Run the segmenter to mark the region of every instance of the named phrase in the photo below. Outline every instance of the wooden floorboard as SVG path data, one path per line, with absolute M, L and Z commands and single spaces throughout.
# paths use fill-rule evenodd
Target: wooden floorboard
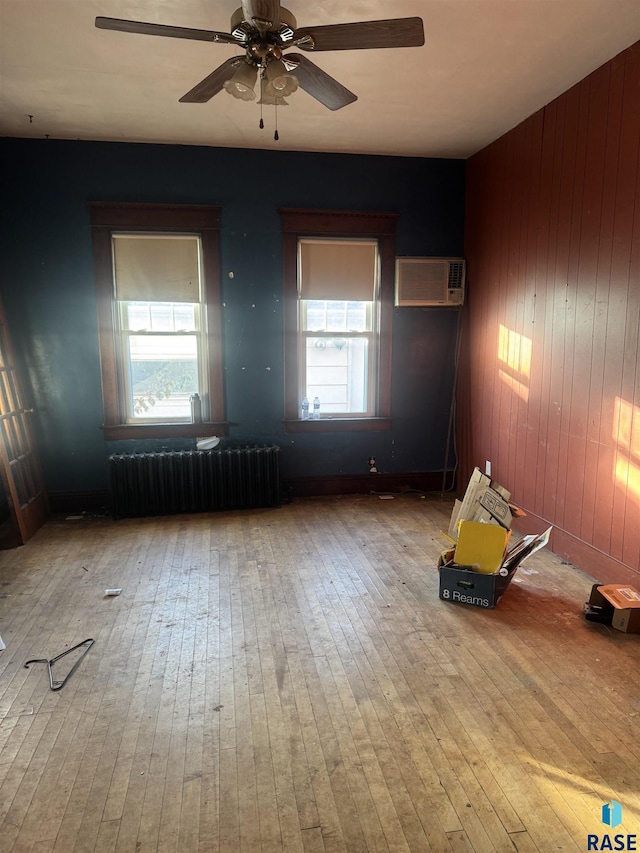
M 144 519 L 52 518 L 26 546 L 0 553 L 0 633 L 7 647 L 0 655 L 0 853 L 429 853 L 545 853 L 587 850 L 587 834 L 602 834 L 601 805 L 612 798 L 623 804 L 624 822 L 615 832 L 640 833 L 640 701 L 638 667 L 640 639 L 585 620 L 582 612 L 593 580 L 547 551 L 537 554 L 522 566 L 494 611 L 440 601 L 436 561 L 445 546 L 451 501 L 408 493 L 385 501 L 374 495 L 299 499 L 278 509 Z M 32 658 L 50 659 L 88 637 L 96 641 L 62 690 L 50 691 L 46 664 L 23 665 Z M 53 666 L 57 679 L 74 660 L 70 655 Z M 122 595 L 107 598 L 105 588 L 122 587 Z

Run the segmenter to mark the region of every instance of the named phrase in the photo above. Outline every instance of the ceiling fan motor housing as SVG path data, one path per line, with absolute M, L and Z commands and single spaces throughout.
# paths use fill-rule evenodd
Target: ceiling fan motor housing
M 231 18 L 231 33 L 246 49 L 248 62 L 264 69 L 272 59 L 282 60 L 282 49 L 286 47 L 286 42 L 292 40 L 297 24 L 296 20 L 292 13 L 283 7 L 279 9 L 277 27 L 273 26 L 277 23 L 263 19 L 256 21 L 255 17 L 248 21 L 244 8 L 240 7 L 233 14 Z
M 248 34 L 257 29 L 263 31 L 267 30 L 273 33 L 279 33 L 286 41 L 293 37 L 293 33 L 297 28 L 297 22 L 295 17 L 291 11 L 281 6 L 276 20 L 265 18 L 247 15 L 242 7 L 235 10 L 231 17 L 230 26 L 231 32 L 235 35 L 236 30 Z

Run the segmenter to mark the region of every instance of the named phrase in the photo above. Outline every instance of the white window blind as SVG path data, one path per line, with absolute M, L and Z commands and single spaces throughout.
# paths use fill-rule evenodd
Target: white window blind
M 190 235 L 133 235 L 123 234 L 112 236 L 113 243 L 116 298 L 121 301 L 191 303 L 200 302 L 199 250 L 199 237 Z
M 377 241 L 337 241 L 302 239 L 299 242 L 299 275 L 300 297 L 307 300 L 331 300 L 372 302 L 375 297 L 375 288 L 377 273 Z

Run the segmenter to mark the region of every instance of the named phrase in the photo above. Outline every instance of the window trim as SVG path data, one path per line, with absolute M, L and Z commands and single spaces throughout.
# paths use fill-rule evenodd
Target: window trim
M 224 398 L 219 241 L 219 221 L 220 207 L 207 205 L 186 205 L 88 202 L 92 229 L 104 421 L 102 428 L 106 439 L 113 440 L 139 438 L 201 437 L 226 433 Z M 186 233 L 197 234 L 201 239 L 204 269 L 203 284 L 207 311 L 204 331 L 207 341 L 208 394 L 210 406 L 209 421 L 196 424 L 186 422 L 127 424 L 121 409 L 118 381 L 118 336 L 117 304 L 114 298 L 111 236 L 114 231 L 149 232 Z
M 284 419 L 285 432 L 310 432 L 391 429 L 391 384 L 393 301 L 395 266 L 395 227 L 398 214 L 358 211 L 341 211 L 280 208 L 283 237 L 284 335 L 285 362 L 284 367 L 285 386 Z M 299 371 L 298 328 L 298 239 L 303 237 L 364 238 L 375 239 L 378 243 L 380 270 L 378 345 L 377 409 L 375 417 L 330 417 L 305 421 L 300 420 L 298 394 Z

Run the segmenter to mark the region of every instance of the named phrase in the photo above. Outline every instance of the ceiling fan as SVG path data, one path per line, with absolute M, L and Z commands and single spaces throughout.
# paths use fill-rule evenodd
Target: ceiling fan
M 414 17 L 298 28 L 295 17 L 276 0 L 242 0 L 242 5 L 232 15 L 230 33 L 102 17 L 96 17 L 95 26 L 102 29 L 236 45 L 244 49 L 246 55 L 229 58 L 178 100 L 187 103 L 206 103 L 223 89 L 241 100 L 255 100 L 254 87 L 259 78 L 260 104 L 286 105 L 284 98 L 300 87 L 330 110 L 337 110 L 357 100 L 357 96 L 302 54 L 284 52 L 296 47 L 306 52 L 422 46 L 425 41 L 422 18 Z

